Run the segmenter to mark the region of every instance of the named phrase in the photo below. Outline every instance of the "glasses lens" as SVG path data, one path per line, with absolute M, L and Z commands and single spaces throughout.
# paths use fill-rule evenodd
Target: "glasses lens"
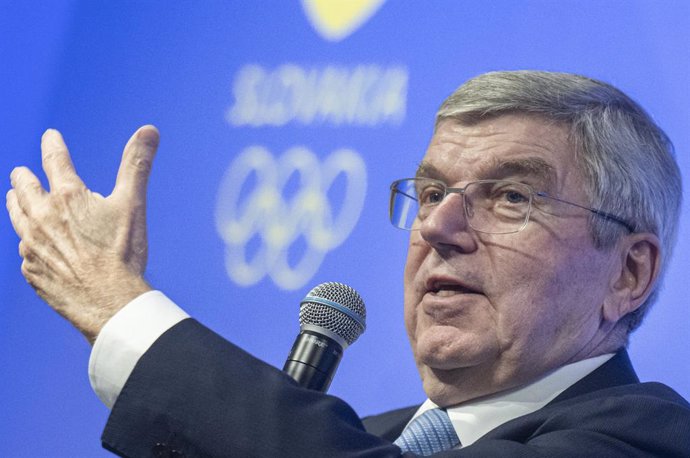
M 419 210 L 415 180 L 411 179 L 395 181 L 391 187 L 391 192 L 389 212 L 390 219 L 393 225 L 399 228 L 407 230 L 412 230 L 415 224 Z
M 424 178 L 398 180 L 392 184 L 389 210 L 390 220 L 394 226 L 407 230 L 419 229 L 420 222 L 427 218 L 448 192 L 463 193 L 466 214 L 470 227 L 479 232 L 495 234 L 505 234 L 518 232 L 524 228 L 528 220 L 531 206 L 532 192 L 529 186 L 511 181 L 489 180 L 468 183 L 464 189 L 448 189 L 440 181 Z
M 468 184 L 465 190 L 465 207 L 470 226 L 477 231 L 486 233 L 499 234 L 511 233 L 520 231 L 526 224 L 529 216 L 531 204 L 531 188 L 523 184 L 507 181 L 480 181 Z

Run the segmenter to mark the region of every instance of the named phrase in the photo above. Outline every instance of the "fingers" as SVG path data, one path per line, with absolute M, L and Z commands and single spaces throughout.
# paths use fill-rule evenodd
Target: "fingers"
M 84 187 L 83 183 L 76 173 L 70 156 L 61 134 L 56 129 L 48 129 L 43 135 L 41 140 L 42 160 L 42 165 L 48 179 L 51 191 L 69 186 L 73 186 Z
M 11 172 L 10 179 L 13 188 L 7 195 L 7 200 L 8 210 L 12 211 L 10 204 L 17 207 L 23 213 L 30 214 L 31 210 L 37 206 L 40 201 L 45 197 L 46 193 L 37 177 L 26 167 L 17 167 Z M 19 211 L 14 210 L 15 215 L 19 215 Z
M 13 227 L 20 238 L 18 247 L 19 255 L 23 260 L 21 267 L 21 272 L 30 284 L 35 285 L 36 280 L 39 276 L 34 274 L 40 271 L 45 277 L 47 270 L 40 267 L 46 265 L 41 259 L 36 257 L 34 252 L 31 247 L 33 243 L 28 240 L 33 238 L 29 218 L 19 204 L 17 198 L 17 192 L 12 188 L 7 194 L 7 207 Z M 56 256 L 48 256 L 47 259 L 54 259 Z
M 25 234 L 24 228 L 26 219 L 26 215 L 20 206 L 17 199 L 17 194 L 15 190 L 11 188 L 6 195 L 6 205 L 12 225 L 15 231 L 20 238 L 23 238 Z
M 153 159 L 159 143 L 159 132 L 154 126 L 148 125 L 142 127 L 135 132 L 128 142 L 124 149 L 122 159 L 118 173 L 113 195 L 118 195 L 135 202 L 140 203 L 145 202 L 147 184 L 152 165 Z

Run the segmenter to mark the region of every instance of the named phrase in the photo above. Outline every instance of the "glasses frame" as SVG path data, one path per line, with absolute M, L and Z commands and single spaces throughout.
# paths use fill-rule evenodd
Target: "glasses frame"
M 424 177 L 396 179 L 390 186 L 389 218 L 392 224 L 396 227 L 403 230 L 414 231 L 419 229 L 408 228 L 403 228 L 393 223 L 393 205 L 396 194 L 402 194 L 407 197 L 416 201 L 417 197 L 411 196 L 396 189 L 399 184 L 406 181 L 425 181 L 434 183 L 444 190 L 442 198 L 436 205 L 440 204 L 448 195 L 453 193 L 460 194 L 463 200 L 463 207 L 468 223 L 475 231 L 485 233 L 498 235 L 516 233 L 522 231 L 528 223 L 530 218 L 534 196 L 552 200 L 588 211 L 599 217 L 612 221 L 621 225 L 631 233 L 635 232 L 634 226 L 626 221 L 622 218 L 610 213 L 597 208 L 590 207 L 559 198 L 542 191 L 535 191 L 533 187 L 527 184 L 508 180 L 478 180 L 469 182 L 463 187 L 449 187 L 443 181 L 432 178 Z M 468 187 L 479 183 L 496 183 L 502 182 L 515 184 L 524 187 L 529 190 L 529 207 L 522 225 L 514 231 L 506 232 L 489 232 L 476 229 L 472 224 L 467 205 L 465 194 Z

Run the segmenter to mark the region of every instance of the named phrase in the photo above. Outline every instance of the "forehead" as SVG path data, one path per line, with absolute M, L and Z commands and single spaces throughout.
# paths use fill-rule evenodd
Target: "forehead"
M 532 177 L 545 184 L 563 184 L 570 175 L 579 175 L 575 162 L 574 151 L 568 140 L 568 129 L 565 125 L 552 122 L 539 117 L 525 115 L 509 114 L 490 119 L 471 125 L 465 125 L 453 120 L 445 120 L 439 124 L 417 173 L 423 176 L 432 176 L 450 183 L 469 180 L 521 176 Z

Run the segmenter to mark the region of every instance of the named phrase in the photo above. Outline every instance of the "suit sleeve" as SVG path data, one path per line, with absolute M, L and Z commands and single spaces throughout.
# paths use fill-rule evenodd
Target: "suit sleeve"
M 165 456 L 210 457 L 308 457 L 399 456 L 400 450 L 389 442 L 365 432 L 359 418 L 347 404 L 335 397 L 302 388 L 281 371 L 253 357 L 192 319 L 186 319 L 165 332 L 140 359 L 115 403 L 102 437 L 104 447 L 122 456 L 135 457 Z

